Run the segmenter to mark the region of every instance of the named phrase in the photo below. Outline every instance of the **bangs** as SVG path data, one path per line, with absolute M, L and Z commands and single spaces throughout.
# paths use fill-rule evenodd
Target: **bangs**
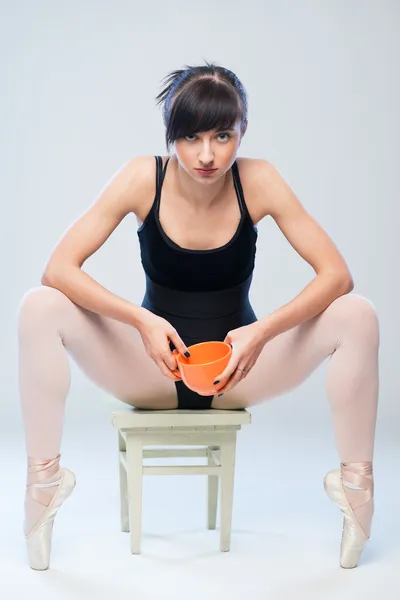
M 243 118 L 243 110 L 238 96 L 233 88 L 219 81 L 209 78 L 200 78 L 187 85 L 175 98 L 170 111 L 166 133 L 167 145 L 185 136 L 216 129 L 220 131 L 233 128 L 236 121 Z

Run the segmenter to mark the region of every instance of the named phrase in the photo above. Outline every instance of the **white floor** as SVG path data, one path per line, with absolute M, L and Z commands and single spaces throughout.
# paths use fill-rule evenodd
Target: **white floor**
M 23 441 L 15 434 L 1 437 L 0 454 L 4 461 L 0 499 L 2 530 L 0 541 L 0 598 L 6 600 L 23 599 L 94 599 L 115 600 L 129 597 L 136 600 L 189 599 L 304 600 L 394 600 L 400 598 L 400 558 L 399 485 L 393 479 L 393 473 L 398 473 L 400 447 L 386 437 L 377 444 L 375 461 L 376 505 L 373 534 L 359 567 L 349 572 L 340 568 L 338 562 L 341 528 L 341 515 L 324 494 L 322 481 L 326 471 L 338 466 L 334 446 L 324 433 L 320 438 L 316 427 L 285 429 L 285 435 L 272 425 L 267 432 L 256 415 L 257 408 L 253 414 L 253 423 L 239 433 L 231 550 L 227 553 L 219 552 L 219 531 L 206 530 L 206 480 L 202 477 L 145 477 L 142 555 L 130 555 L 128 534 L 120 532 L 117 469 L 116 436 L 107 419 L 107 411 L 102 411 L 103 418 L 89 431 L 81 424 L 67 423 L 63 441 L 63 464 L 73 470 L 77 477 L 77 488 L 56 517 L 54 530 L 51 568 L 45 572 L 35 572 L 28 568 L 21 528 L 25 463 Z

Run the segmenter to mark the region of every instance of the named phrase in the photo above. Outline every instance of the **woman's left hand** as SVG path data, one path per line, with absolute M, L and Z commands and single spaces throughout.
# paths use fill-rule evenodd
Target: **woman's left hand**
M 216 379 L 218 388 L 218 396 L 233 389 L 234 386 L 245 378 L 251 370 L 258 358 L 267 340 L 265 336 L 260 329 L 259 323 L 257 322 L 233 330 L 228 333 L 224 341 L 232 346 L 232 354 L 229 363 L 225 369 Z M 222 383 L 223 387 L 218 386 Z

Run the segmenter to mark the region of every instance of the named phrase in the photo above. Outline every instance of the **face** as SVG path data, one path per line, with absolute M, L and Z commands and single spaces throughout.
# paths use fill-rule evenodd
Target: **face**
M 241 128 L 241 123 L 239 119 L 232 129 L 224 130 L 215 130 L 189 135 L 176 141 L 174 145 L 177 159 L 181 167 L 194 179 L 200 182 L 214 182 L 230 169 L 235 160 L 237 151 L 244 133 Z

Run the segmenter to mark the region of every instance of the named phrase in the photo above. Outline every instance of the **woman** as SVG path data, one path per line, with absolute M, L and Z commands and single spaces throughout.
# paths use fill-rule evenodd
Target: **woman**
M 272 164 L 262 159 L 235 158 L 247 126 L 247 103 L 245 90 L 235 74 L 224 68 L 209 64 L 171 72 L 157 100 L 163 107 L 167 146 L 175 150 L 166 157 L 136 157 L 124 165 L 108 184 L 94 204 L 63 236 L 48 261 L 41 286 L 26 293 L 19 310 L 20 388 L 28 458 L 24 529 L 31 568 L 48 569 L 53 518 L 76 484 L 73 472 L 59 467 L 64 408 L 70 382 L 68 353 L 94 382 L 124 402 L 145 409 L 240 409 L 279 395 L 299 385 L 328 357 L 327 389 L 341 466 L 326 475 L 324 482 L 327 493 L 345 515 L 340 561 L 343 568 L 355 568 L 370 532 L 373 509 L 373 451 L 377 411 L 379 328 L 375 309 L 370 301 L 352 293 L 353 281 L 344 260 L 329 237 L 304 208 Z M 256 251 L 257 225 L 265 216 L 271 216 L 295 250 L 314 268 L 316 276 L 290 303 L 257 320 L 248 298 Z M 125 216 L 130 213 L 136 214 L 142 262 L 146 275 L 146 294 L 140 307 L 106 290 L 81 269 L 86 259 L 98 250 Z M 215 381 L 215 395 L 205 397 L 192 392 L 172 374 L 177 365 L 171 349 L 187 355 L 189 345 L 206 340 L 225 340 L 233 346 L 231 362 Z

